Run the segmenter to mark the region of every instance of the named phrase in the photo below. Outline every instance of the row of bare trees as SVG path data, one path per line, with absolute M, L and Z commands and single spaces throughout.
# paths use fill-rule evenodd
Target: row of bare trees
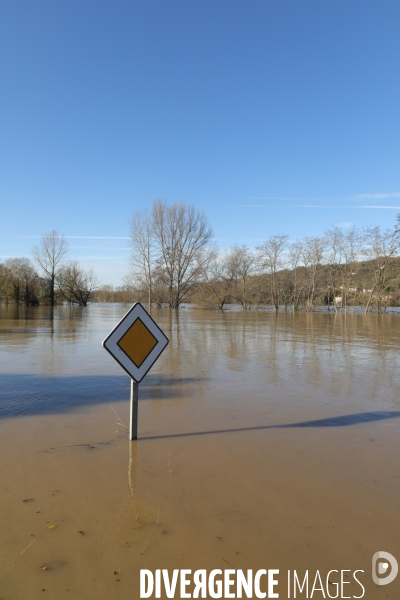
M 34 245 L 32 249 L 33 263 L 27 258 L 11 258 L 0 264 L 0 301 L 7 303 L 11 302 L 16 304 L 37 305 L 41 303 L 47 303 L 53 306 L 58 302 L 65 302 L 86 306 L 88 302 L 94 299 L 94 294 L 98 286 L 98 282 L 93 270 L 85 270 L 75 261 L 66 261 L 68 246 L 64 237 L 54 230 L 49 233 L 42 235 L 38 245 Z
M 236 246 L 216 258 L 205 277 L 206 283 L 200 287 L 204 303 L 221 308 L 232 300 L 246 309 L 252 306 L 271 305 L 277 312 L 282 305 L 286 308 L 313 310 L 317 303 L 326 305 L 334 311 L 345 310 L 358 304 L 363 304 L 367 313 L 372 308 L 380 310 L 388 305 L 398 305 L 400 298 L 400 236 L 399 222 L 394 228 L 383 230 L 379 227 L 368 227 L 361 230 L 351 229 L 347 231 L 337 227 L 331 229 L 321 238 L 310 238 L 290 243 L 285 235 L 272 235 L 252 252 L 245 246 Z
M 255 306 L 270 305 L 278 312 L 280 307 L 311 310 L 318 304 L 325 304 L 334 311 L 343 310 L 362 303 L 368 311 L 374 308 L 378 310 L 400 299 L 400 215 L 393 229 L 374 227 L 345 229 L 335 226 L 320 237 L 308 237 L 290 244 L 287 234 L 271 235 L 253 251 L 246 246 L 235 246 L 224 252 L 218 252 L 212 241 L 212 231 L 205 215 L 184 202 L 169 204 L 162 200 L 156 200 L 150 212 L 137 210 L 131 217 L 131 249 L 130 271 L 124 283 L 135 298 L 153 304 L 177 308 L 184 302 L 192 301 L 207 307 L 222 309 L 229 303 L 240 304 L 244 310 Z
M 213 233 L 205 213 L 184 202 L 170 204 L 160 199 L 154 202 L 150 211 L 135 211 L 130 221 L 131 259 L 124 286 L 114 291 L 103 289 L 98 297 L 130 301 L 140 300 L 149 304 L 178 308 L 182 303 L 193 302 L 209 308 L 223 309 L 227 304 L 238 304 L 245 310 L 263 305 L 271 306 L 277 311 L 281 308 L 313 310 L 317 304 L 326 304 L 330 310 L 339 311 L 362 304 L 367 312 L 372 309 L 380 310 L 388 305 L 400 305 L 400 214 L 393 229 L 374 227 L 345 229 L 334 226 L 321 237 L 309 237 L 291 243 L 285 234 L 272 235 L 253 250 L 245 246 L 234 246 L 227 251 L 219 252 L 213 240 Z M 42 236 L 39 243 L 32 248 L 33 264 L 28 258 L 12 258 L 0 264 L 0 301 L 30 304 L 66 302 L 83 306 L 95 299 L 99 284 L 93 270 L 85 270 L 76 262 L 67 261 L 68 246 L 64 237 L 55 230 Z

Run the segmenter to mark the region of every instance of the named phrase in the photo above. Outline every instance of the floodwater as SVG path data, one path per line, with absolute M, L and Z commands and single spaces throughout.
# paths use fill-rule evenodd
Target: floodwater
M 151 311 L 171 342 L 139 387 L 139 441 L 128 442 L 129 378 L 100 344 L 129 307 L 125 305 L 93 305 L 86 308 L 0 308 L 0 600 L 51 599 L 101 600 L 139 598 L 139 570 L 174 569 L 239 570 L 280 569 L 276 588 L 280 598 L 288 598 L 287 572 L 296 570 L 300 580 L 308 569 L 311 589 L 318 569 L 324 592 L 317 582 L 312 598 L 335 597 L 336 583 L 344 579 L 342 597 L 361 597 L 362 588 L 352 576 L 355 570 L 369 600 L 400 598 L 400 575 L 392 584 L 377 586 L 371 576 L 372 554 L 383 550 L 400 559 L 400 417 L 400 315 L 273 314 L 262 311 L 220 313 L 193 309 Z M 261 589 L 267 591 L 267 576 L 261 577 Z

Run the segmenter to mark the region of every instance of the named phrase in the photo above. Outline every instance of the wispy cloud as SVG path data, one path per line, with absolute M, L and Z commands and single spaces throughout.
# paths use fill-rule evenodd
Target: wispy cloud
M 315 202 L 345 202 L 363 200 L 380 200 L 392 198 L 400 198 L 400 192 L 394 192 L 388 193 L 379 192 L 377 193 L 365 193 L 354 196 L 348 196 L 340 198 L 318 197 L 311 198 L 307 197 L 290 197 L 282 196 L 284 197 L 266 196 L 246 196 L 238 199 L 248 200 L 269 201 L 292 201 Z
M 106 262 L 125 262 L 126 260 L 126 256 L 119 256 L 97 255 L 81 255 L 83 256 L 78 256 L 74 257 L 75 260 L 79 260 L 83 261 L 94 260 L 92 261 L 102 260 Z
M 400 192 L 395 192 L 393 193 L 377 193 L 361 194 L 357 196 L 357 199 L 377 199 L 396 198 L 400 198 Z
M 237 197 L 236 200 L 247 200 L 270 201 L 286 201 L 313 202 L 346 202 L 352 201 L 357 199 L 359 197 L 354 197 L 350 196 L 338 198 L 336 197 L 322 197 L 324 196 L 310 197 L 271 197 L 267 196 L 263 197 L 253 196 L 248 196 L 244 197 Z
M 362 206 L 359 208 L 374 209 L 389 209 L 400 210 L 400 206 L 389 206 L 375 205 L 377 206 L 371 205 L 367 205 L 369 206 Z
M 131 238 L 127 236 L 72 236 L 64 235 L 63 237 L 67 239 L 93 239 L 114 240 L 128 240 Z M 29 236 L 22 236 L 20 237 L 29 238 L 40 238 L 43 236 L 39 235 L 31 235 Z
M 124 247 L 120 247 L 110 246 L 106 248 L 103 246 L 82 246 L 72 245 L 68 247 L 71 249 L 100 250 L 105 251 L 105 250 L 109 251 L 114 251 L 119 250 L 126 251 L 130 248 Z
M 249 197 L 244 197 L 245 200 L 262 200 L 271 201 L 282 200 L 305 200 L 305 198 L 297 197 L 265 197 L 247 196 Z
M 309 204 L 311 205 L 301 205 L 298 207 L 305 208 L 337 208 L 342 209 L 340 208 L 361 209 L 390 209 L 399 210 L 400 206 L 377 205 L 315 205 Z M 290 208 L 295 208 L 294 206 Z
M 128 240 L 131 238 L 127 236 L 64 236 L 65 238 L 70 239 L 95 239 L 114 240 Z
M 339 222 L 338 227 L 345 228 L 349 228 L 354 224 L 351 222 L 342 222 L 344 223 L 340 223 Z
M 300 204 L 296 205 L 287 205 L 284 207 L 285 209 L 290 208 L 296 209 L 297 208 L 306 208 L 310 209 L 317 208 L 331 208 L 340 209 L 344 208 L 357 209 L 387 209 L 400 210 L 400 206 L 376 205 L 351 205 L 335 204 L 331 205 L 325 204 Z M 237 204 L 235 205 L 220 205 L 226 207 L 249 208 L 264 208 L 268 209 L 275 208 L 284 208 L 278 205 L 258 204 Z

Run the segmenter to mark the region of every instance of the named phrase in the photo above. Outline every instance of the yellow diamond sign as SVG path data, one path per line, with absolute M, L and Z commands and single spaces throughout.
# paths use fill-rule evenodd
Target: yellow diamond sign
M 111 332 L 103 342 L 103 346 L 120 364 L 135 382 L 140 382 L 168 344 L 168 339 L 152 318 L 143 307 L 140 303 L 136 303 Z
M 157 340 L 144 324 L 139 317 L 123 336 L 117 344 L 134 363 L 139 368 L 150 353 L 154 348 L 157 343 Z

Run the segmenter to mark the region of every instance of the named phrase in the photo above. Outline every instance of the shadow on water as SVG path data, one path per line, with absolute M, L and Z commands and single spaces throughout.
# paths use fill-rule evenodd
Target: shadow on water
M 130 393 L 130 379 L 125 376 L 95 376 L 49 377 L 38 375 L 0 375 L 0 419 L 13 417 L 68 412 L 83 406 L 110 403 L 120 401 L 129 401 Z M 203 431 L 141 437 L 142 440 L 160 439 L 232 433 L 273 429 L 342 427 L 368 423 L 400 417 L 400 411 L 372 411 L 294 423 Z M 140 385 L 140 401 L 179 399 L 190 395 L 189 385 L 203 383 L 208 378 L 185 377 L 167 377 L 159 375 L 146 377 L 146 382 Z
M 378 411 L 374 412 L 357 413 L 349 415 L 345 415 L 329 418 L 288 424 L 259 426 L 231 429 L 215 430 L 196 432 L 162 435 L 141 437 L 140 440 L 148 440 L 194 436 L 252 431 L 272 429 L 309 428 L 334 427 L 340 427 L 361 424 L 393 418 L 400 417 L 400 411 Z
M 90 376 L 48 377 L 40 375 L 16 375 L 0 375 L 0 418 L 47 414 L 61 412 L 67 412 L 83 406 L 110 403 L 124 400 L 129 401 L 130 395 L 130 379 L 126 376 Z M 193 377 L 181 378 L 158 376 L 148 376 L 145 383 L 140 384 L 140 401 L 177 399 L 188 396 L 188 385 L 206 381 L 206 378 L 197 378 Z

